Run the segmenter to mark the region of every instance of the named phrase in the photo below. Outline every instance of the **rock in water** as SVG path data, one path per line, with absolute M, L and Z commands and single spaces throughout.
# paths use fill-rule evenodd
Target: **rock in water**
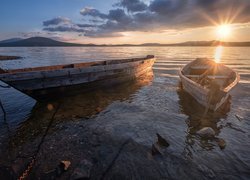
M 198 135 L 202 137 L 209 138 L 211 138 L 215 136 L 215 131 L 210 127 L 205 127 L 203 128 L 197 132 Z
M 223 139 L 218 139 L 218 142 L 217 140 L 218 146 L 221 148 L 219 149 L 224 149 L 226 146 L 226 141 Z
M 166 139 L 165 139 L 157 133 L 156 134 L 158 139 L 157 143 L 161 146 L 163 146 L 168 147 L 169 145 L 169 144 Z

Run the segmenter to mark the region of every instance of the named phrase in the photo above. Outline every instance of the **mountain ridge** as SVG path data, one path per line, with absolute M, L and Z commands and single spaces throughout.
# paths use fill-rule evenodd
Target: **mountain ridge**
M 0 44 L 5 43 L 16 42 L 22 40 L 22 38 L 12 38 L 8 39 L 2 40 L 1 39 Z
M 223 42 L 214 40 L 212 41 L 190 41 L 179 43 L 164 44 L 158 43 L 153 43 L 133 44 L 104 44 L 100 45 L 96 44 L 84 44 L 65 42 L 59 41 L 48 38 L 42 37 L 33 37 L 25 39 L 17 38 L 13 38 L 1 41 L 0 42 L 0 47 L 70 47 L 95 46 L 219 46 L 217 45 L 227 46 L 246 47 L 250 46 L 250 42 Z

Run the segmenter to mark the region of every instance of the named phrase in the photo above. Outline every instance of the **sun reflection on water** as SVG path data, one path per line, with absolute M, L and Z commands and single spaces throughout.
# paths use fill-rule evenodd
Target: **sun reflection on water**
M 223 51 L 223 46 L 217 46 L 215 50 L 214 59 L 216 63 L 219 63 L 221 60 L 222 55 Z

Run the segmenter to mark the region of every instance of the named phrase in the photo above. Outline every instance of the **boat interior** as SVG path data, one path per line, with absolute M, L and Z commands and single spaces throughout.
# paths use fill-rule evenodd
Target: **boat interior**
M 113 60 L 100 61 L 90 62 L 79 63 L 62 65 L 47 66 L 30 68 L 15 69 L 9 70 L 1 69 L 0 67 L 0 74 L 13 73 L 25 72 L 42 71 L 48 71 L 64 69 L 73 68 L 79 68 L 95 66 L 106 65 L 119 64 L 132 62 L 141 61 L 154 58 L 154 56 L 153 55 L 149 55 L 144 58 L 133 58 L 129 59 Z
M 202 85 L 203 86 L 210 88 L 209 87 L 212 83 L 215 84 L 219 85 L 220 88 L 224 88 L 231 84 L 235 79 L 236 78 L 236 74 L 234 71 L 227 67 L 212 60 L 206 59 L 196 59 L 196 60 L 192 62 L 188 65 L 182 70 L 183 75 L 184 75 L 193 81 Z

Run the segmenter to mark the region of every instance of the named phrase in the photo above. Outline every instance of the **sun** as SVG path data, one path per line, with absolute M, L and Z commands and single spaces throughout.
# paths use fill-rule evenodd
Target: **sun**
M 230 24 L 222 24 L 224 25 L 219 25 L 217 28 L 217 35 L 219 39 L 223 39 L 229 37 L 230 36 L 232 32 L 232 28 L 231 28 Z

